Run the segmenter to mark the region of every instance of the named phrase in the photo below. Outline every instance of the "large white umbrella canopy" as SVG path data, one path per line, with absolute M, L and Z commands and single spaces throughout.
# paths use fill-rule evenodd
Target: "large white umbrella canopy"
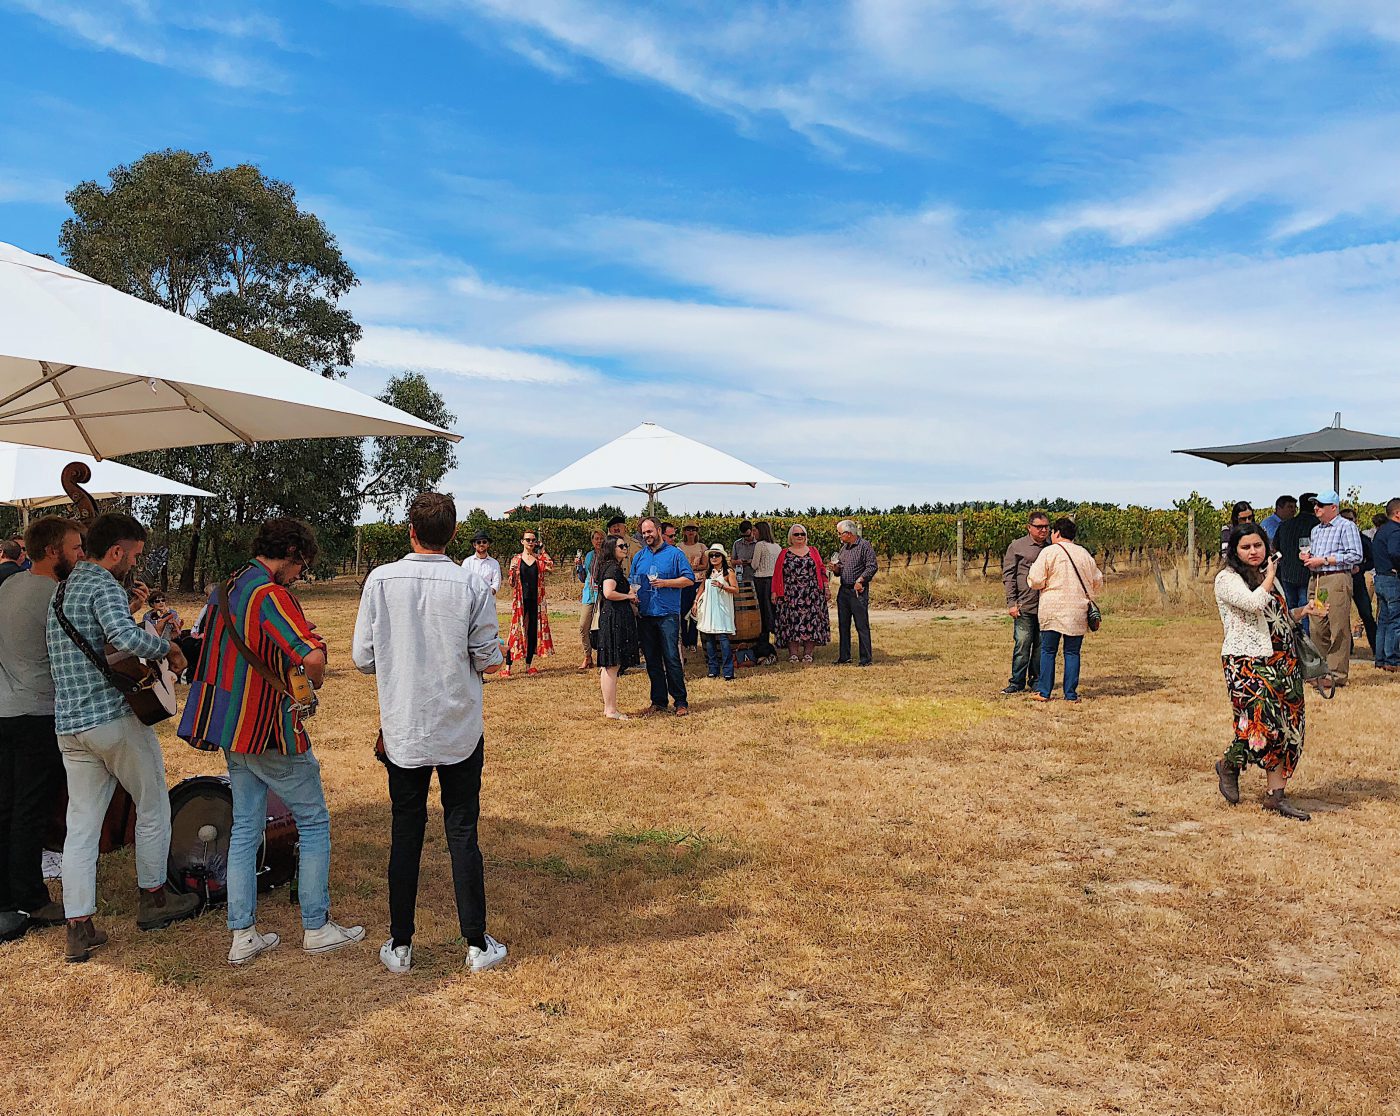
M 184 317 L 118 291 L 59 264 L 0 241 L 0 436 L 13 442 L 89 454 L 98 459 L 132 452 L 201 444 L 347 436 L 425 435 L 461 439 L 377 400 Z
M 740 485 L 752 488 L 759 484 L 774 484 L 788 487 L 787 483 L 726 453 L 652 423 L 645 423 L 590 453 L 559 472 L 532 486 L 523 498 L 530 498 L 547 493 L 612 488 L 644 493 L 652 503 L 658 493 L 688 485 Z
M 210 492 L 113 461 L 99 461 L 89 456 L 39 447 L 0 443 L 0 503 L 27 509 L 41 508 L 71 502 L 59 483 L 60 474 L 67 464 L 76 460 L 88 465 L 92 478 L 82 486 L 95 498 L 100 500 L 139 495 L 166 495 L 190 497 L 212 496 Z

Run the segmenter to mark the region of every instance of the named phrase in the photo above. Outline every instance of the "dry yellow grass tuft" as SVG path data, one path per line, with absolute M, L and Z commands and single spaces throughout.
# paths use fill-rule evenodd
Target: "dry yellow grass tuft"
M 304 602 L 332 643 L 332 671 L 314 730 L 333 814 L 333 913 L 371 928 L 364 946 L 319 958 L 304 956 L 285 892 L 262 896 L 259 922 L 284 935 L 284 945 L 242 972 L 228 968 L 222 912 L 148 936 L 134 930 L 130 850 L 105 858 L 99 882 L 112 943 L 85 966 L 64 966 L 60 930 L 0 948 L 1 1101 L 12 1112 L 173 1113 L 1141 1113 L 1390 1113 L 1400 1092 L 1400 908 L 1396 895 L 1400 688 L 1362 662 L 1335 703 L 1314 703 L 1295 795 L 1316 814 L 1310 826 L 1263 815 L 1253 804 L 1263 780 L 1246 776 L 1246 802 L 1232 811 L 1216 795 L 1210 765 L 1228 733 L 1215 618 L 1189 595 L 1153 617 L 1151 586 L 1116 588 L 1105 629 L 1086 642 L 1082 706 L 1003 698 L 1011 624 L 993 609 L 951 615 L 876 613 L 873 669 L 778 665 L 725 684 L 691 676 L 692 718 L 603 723 L 595 677 L 578 675 L 566 604 L 543 676 L 489 684 L 482 831 L 493 932 L 511 945 L 508 967 L 474 979 L 463 972 L 440 822 L 429 823 L 414 973 L 391 977 L 374 957 L 386 930 L 387 803 L 382 771 L 369 755 L 377 717 L 372 683 L 347 666 L 354 588 L 314 587 Z M 170 738 L 166 754 L 172 780 L 221 766 Z M 644 676 L 622 680 L 628 707 L 645 704 Z

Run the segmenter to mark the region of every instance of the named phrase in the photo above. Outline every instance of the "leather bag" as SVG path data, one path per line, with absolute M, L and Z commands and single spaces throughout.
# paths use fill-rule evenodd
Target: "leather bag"
M 1319 682 L 1330 677 L 1330 670 L 1326 659 L 1299 622 L 1293 618 L 1285 600 L 1282 612 L 1285 622 L 1289 629 L 1289 635 L 1294 654 L 1297 660 L 1299 672 L 1305 682 Z M 1319 685 L 1318 690 L 1324 698 L 1329 699 L 1335 694 L 1335 687 Z
M 1087 627 L 1090 632 L 1095 632 L 1100 629 L 1102 621 L 1101 611 L 1089 593 L 1072 554 L 1062 544 L 1058 544 L 1061 550 L 1065 553 L 1074 572 L 1088 601 L 1086 611 L 1086 619 Z

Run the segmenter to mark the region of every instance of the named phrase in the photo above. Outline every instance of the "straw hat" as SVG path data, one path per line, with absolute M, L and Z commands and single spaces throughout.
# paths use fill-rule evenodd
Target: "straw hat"
M 728 556 L 726 551 L 722 544 L 718 543 L 713 544 L 707 548 L 707 553 L 717 553 L 726 557 Z

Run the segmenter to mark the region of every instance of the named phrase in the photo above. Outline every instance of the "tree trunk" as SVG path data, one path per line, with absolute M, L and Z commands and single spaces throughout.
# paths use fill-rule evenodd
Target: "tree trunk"
M 182 592 L 195 592 L 195 575 L 200 545 L 203 514 L 203 498 L 196 498 L 191 523 L 190 541 L 180 576 L 179 586 Z

